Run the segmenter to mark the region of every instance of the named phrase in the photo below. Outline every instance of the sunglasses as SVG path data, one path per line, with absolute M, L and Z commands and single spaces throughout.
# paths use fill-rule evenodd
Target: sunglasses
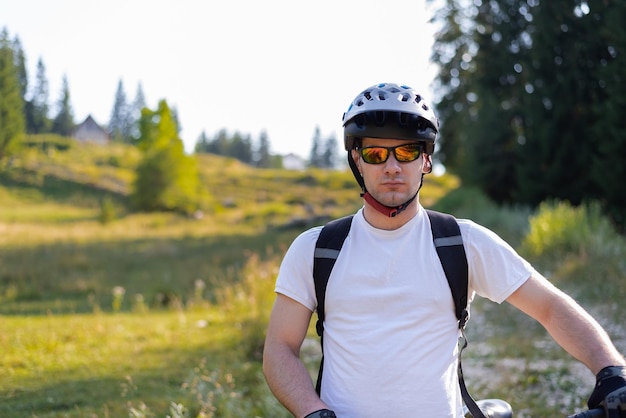
M 417 160 L 420 156 L 422 152 L 422 145 L 413 143 L 411 144 L 407 144 L 391 147 L 372 146 L 368 147 L 360 148 L 359 151 L 364 161 L 369 164 L 380 164 L 385 163 L 388 159 L 391 151 L 393 151 L 395 157 L 398 162 L 409 162 Z

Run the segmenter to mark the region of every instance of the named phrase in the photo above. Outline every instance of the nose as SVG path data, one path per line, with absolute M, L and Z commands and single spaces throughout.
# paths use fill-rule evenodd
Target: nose
M 385 172 L 390 173 L 396 173 L 402 170 L 399 162 L 398 161 L 395 156 L 395 153 L 391 152 L 387 160 L 384 164 L 385 164 L 384 168 Z

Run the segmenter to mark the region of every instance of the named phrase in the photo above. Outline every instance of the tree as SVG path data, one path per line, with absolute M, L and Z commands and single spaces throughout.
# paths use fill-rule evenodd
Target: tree
M 626 137 L 624 133 L 625 88 L 623 69 L 626 38 L 622 23 L 626 17 L 626 7 L 622 4 L 607 8 L 601 0 L 585 1 L 553 0 L 549 2 L 522 0 L 447 0 L 434 19 L 442 26 L 435 40 L 433 60 L 441 64 L 441 70 L 437 76 L 437 89 L 440 93 L 437 108 L 441 121 L 441 155 L 447 169 L 461 175 L 464 182 L 476 184 L 497 202 L 516 202 L 534 205 L 552 197 L 578 204 L 587 199 L 600 199 L 617 214 L 626 214 L 626 202 L 621 184 L 614 180 L 626 174 L 622 161 L 626 151 Z
M 58 110 L 56 116 L 53 121 L 52 130 L 56 134 L 64 136 L 70 136 L 74 126 L 74 122 L 73 111 L 71 107 L 69 87 L 67 78 L 64 74 L 62 81 L 62 87 L 60 96 L 57 105 Z
M 313 137 L 312 142 L 309 158 L 309 166 L 313 167 L 317 167 L 319 168 L 323 166 L 322 155 L 322 143 L 321 134 L 319 126 L 316 126 Z
M 203 131 L 195 146 L 195 152 L 200 153 L 212 153 L 218 155 L 226 156 L 235 158 L 247 164 L 254 164 L 254 155 L 252 147 L 252 141 L 249 134 L 243 134 L 236 131 L 231 137 L 224 128 L 216 134 L 212 140 L 209 140 Z
M 335 168 L 337 159 L 338 143 L 335 136 L 331 134 L 326 140 L 324 144 L 324 150 L 322 154 L 321 159 L 322 167 L 330 169 Z
M 16 65 L 16 60 L 9 37 L 7 29 L 3 29 L 2 33 L 0 33 L 0 160 L 13 152 L 20 142 L 25 130 L 24 111 L 24 101 L 20 84 L 19 71 Z
M 264 131 L 262 131 L 259 138 L 259 143 L 258 148 L 255 154 L 255 162 L 257 167 L 264 168 L 269 168 L 272 163 L 272 159 L 270 151 L 270 144 L 267 133 Z
M 137 173 L 131 197 L 132 202 L 137 209 L 145 211 L 157 211 L 161 210 L 191 213 L 197 209 L 197 198 L 199 190 L 199 177 L 196 159 L 185 154 L 182 140 L 178 136 L 177 127 L 170 109 L 165 100 L 161 100 L 156 111 L 144 108 L 140 124 L 140 136 L 137 141 L 138 146 L 143 152 L 143 157 L 137 168 Z
M 208 152 L 207 149 L 208 149 L 210 145 L 210 141 L 205 131 L 203 130 L 199 136 L 197 140 L 195 145 L 194 150 L 195 153 L 199 153 Z
M 26 66 L 26 58 L 21 43 L 18 36 L 15 37 L 13 41 L 12 46 L 14 57 L 14 61 L 18 77 L 20 88 L 20 93 L 23 99 L 26 100 L 26 95 L 28 88 L 28 78 Z
M 139 122 L 141 118 L 141 114 L 142 110 L 146 107 L 146 102 L 145 97 L 141 83 L 138 83 L 136 92 L 135 97 L 130 107 L 129 116 L 131 125 L 129 141 L 132 143 L 134 139 L 139 137 Z
M 124 143 L 130 142 L 132 126 L 131 113 L 130 105 L 127 102 L 122 80 L 120 79 L 116 90 L 115 99 L 108 126 L 108 130 L 113 140 Z
M 597 6 L 587 11 L 582 4 L 576 9 L 590 25 L 600 21 L 602 25 L 596 25 L 596 34 L 600 39 L 594 52 L 599 55 L 598 64 L 595 73 L 596 84 L 591 86 L 597 96 L 593 103 L 590 115 L 594 122 L 590 128 L 590 137 L 597 138 L 595 157 L 592 161 L 591 174 L 597 188 L 598 198 L 602 203 L 606 212 L 620 228 L 622 232 L 626 232 L 626 197 L 622 181 L 626 176 L 626 166 L 623 161 L 626 154 L 626 117 L 626 78 L 624 72 L 626 65 L 626 33 L 623 29 L 623 23 L 626 18 L 626 2 L 616 2 L 606 11 Z
M 26 111 L 27 131 L 30 133 L 46 133 L 50 131 L 52 122 L 49 118 L 49 85 L 45 73 L 45 65 L 40 57 L 37 64 L 36 80 L 33 92 L 30 101 L 26 102 L 27 109 Z
M 229 155 L 247 164 L 252 164 L 252 142 L 249 134 L 244 135 L 236 131 L 233 137 L 232 136 L 231 143 L 229 149 Z

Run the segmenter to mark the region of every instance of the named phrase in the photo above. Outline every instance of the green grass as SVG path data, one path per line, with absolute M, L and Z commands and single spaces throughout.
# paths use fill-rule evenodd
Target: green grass
M 209 197 L 201 204 L 203 216 L 189 217 L 168 213 L 146 214 L 131 212 L 126 201 L 139 156 L 132 147 L 80 146 L 66 139 L 33 137 L 30 146 L 0 170 L 0 416 L 5 417 L 255 417 L 289 417 L 267 390 L 259 367 L 265 329 L 273 297 L 273 283 L 282 255 L 293 238 L 305 228 L 354 211 L 362 204 L 351 172 L 258 170 L 232 160 L 209 155 L 198 156 L 202 182 Z M 457 178 L 429 176 L 419 198 L 426 205 L 477 221 L 493 229 L 517 247 L 551 279 L 581 300 L 607 327 L 625 351 L 624 311 L 619 304 L 624 300 L 625 246 L 623 238 L 615 234 L 597 211 L 547 205 L 537 213 L 527 208 L 499 208 L 474 189 L 460 189 Z M 561 416 L 581 407 L 593 379 L 562 352 L 539 326 L 510 307 L 477 300 L 468 329 L 472 343 L 464 355 L 467 383 L 475 397 L 501 397 L 512 403 L 518 416 Z M 312 374 L 316 373 L 319 343 L 312 333 L 305 352 Z

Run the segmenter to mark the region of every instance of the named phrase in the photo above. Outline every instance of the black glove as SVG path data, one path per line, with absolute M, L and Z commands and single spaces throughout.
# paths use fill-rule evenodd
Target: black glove
M 330 410 L 326 409 L 322 409 L 307 415 L 305 418 L 337 418 L 334 412 Z
M 597 374 L 595 387 L 588 401 L 588 407 L 591 409 L 596 408 L 601 406 L 607 409 L 607 416 L 612 417 L 619 417 L 618 407 L 622 410 L 622 416 L 626 417 L 626 366 L 610 366 L 604 368 Z

